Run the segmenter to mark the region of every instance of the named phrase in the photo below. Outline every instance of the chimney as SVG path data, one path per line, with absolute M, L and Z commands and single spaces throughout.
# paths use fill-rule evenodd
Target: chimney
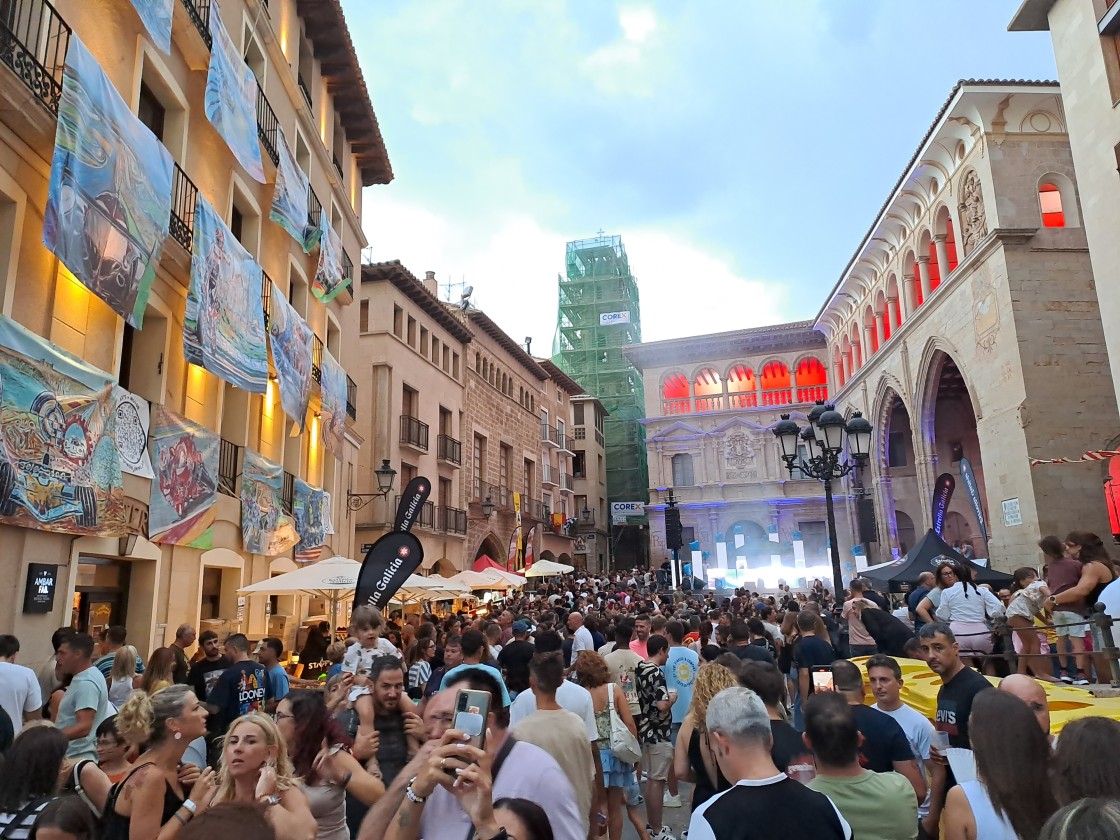
M 438 285 L 434 271 L 426 271 L 425 274 L 424 285 L 426 289 L 438 298 Z

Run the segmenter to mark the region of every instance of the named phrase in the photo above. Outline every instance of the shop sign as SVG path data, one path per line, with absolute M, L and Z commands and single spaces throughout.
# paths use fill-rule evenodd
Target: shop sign
M 28 565 L 27 578 L 23 608 L 23 613 L 47 613 L 52 612 L 58 577 L 58 565 L 32 563 Z
M 619 312 L 601 313 L 599 326 L 606 326 L 620 324 L 630 324 L 630 311 Z

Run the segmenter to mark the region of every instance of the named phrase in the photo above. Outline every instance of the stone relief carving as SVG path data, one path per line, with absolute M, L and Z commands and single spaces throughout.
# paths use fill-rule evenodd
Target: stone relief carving
M 727 436 L 724 441 L 724 455 L 727 477 L 744 479 L 757 478 L 758 472 L 755 444 L 752 436 L 743 431 L 738 431 Z
M 979 267 L 973 278 L 973 316 L 977 348 L 987 354 L 993 353 L 1000 329 L 1000 316 L 997 297 L 989 266 L 985 264 Z
M 961 186 L 961 199 L 958 206 L 961 219 L 963 248 L 966 255 L 988 234 L 986 215 L 979 176 L 975 170 L 971 170 L 965 177 Z

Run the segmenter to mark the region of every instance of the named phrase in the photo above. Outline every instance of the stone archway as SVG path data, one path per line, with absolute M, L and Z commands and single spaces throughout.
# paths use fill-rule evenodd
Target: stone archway
M 504 566 L 506 558 L 506 551 L 492 533 L 488 533 L 480 543 L 474 555 L 472 563 L 485 555 L 489 557 L 496 562 Z
M 742 568 L 740 561 L 744 561 L 746 569 L 761 569 L 770 567 L 770 555 L 773 553 L 767 530 L 760 524 L 752 520 L 739 520 L 726 531 L 728 563 L 732 568 Z
M 880 405 L 879 428 L 884 429 L 878 440 L 878 462 L 880 474 L 883 478 L 882 509 L 889 539 L 901 549 L 904 542 L 909 548 L 914 545 L 914 522 L 920 520 L 921 498 L 910 412 L 903 400 L 893 388 L 888 388 Z

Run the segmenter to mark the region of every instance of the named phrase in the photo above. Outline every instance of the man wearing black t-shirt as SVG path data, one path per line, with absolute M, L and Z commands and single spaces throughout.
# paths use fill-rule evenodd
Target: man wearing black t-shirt
M 243 634 L 237 633 L 227 637 L 225 645 L 226 651 L 233 661 L 221 674 L 209 695 L 209 701 L 214 707 L 215 735 L 224 735 L 233 721 L 240 716 L 254 712 L 264 712 L 267 700 L 272 697 L 266 670 L 263 666 L 249 658 L 248 652 L 249 642 Z
M 497 661 L 504 678 L 508 691 L 513 695 L 529 689 L 529 665 L 536 651 L 534 645 L 527 640 L 531 627 L 527 622 L 519 620 L 512 623 L 512 640 L 503 647 L 498 656 Z
M 774 664 L 774 657 L 766 648 L 756 645 L 752 645 L 750 639 L 750 631 L 748 625 L 743 620 L 735 620 L 730 627 L 732 643 L 730 651 L 742 660 L 750 660 Z
M 782 717 L 781 705 L 785 690 L 785 679 L 775 664 L 749 661 L 743 663 L 738 673 L 739 684 L 757 693 L 766 708 L 770 721 L 773 741 L 771 749 L 771 757 L 776 767 L 799 781 L 806 781 L 813 777 L 815 765 L 812 750 L 805 744 L 801 734 Z
M 770 758 L 772 738 L 769 718 L 765 706 L 757 694 L 747 688 L 733 687 L 719 692 L 709 703 L 706 718 L 707 729 L 720 768 L 726 778 L 735 782 L 733 786 L 709 799 L 694 811 L 689 826 L 689 840 L 757 840 L 790 836 L 811 837 L 815 840 L 852 840 L 852 830 L 829 798 L 810 789 L 779 771 Z M 796 831 L 791 832 L 791 820 L 795 823 Z
M 817 615 L 807 610 L 798 613 L 797 626 L 801 638 L 794 644 L 793 660 L 798 676 L 798 688 L 801 699 L 805 699 L 813 693 L 810 674 L 812 666 L 829 666 L 837 656 L 826 640 L 818 638 L 815 632 Z
M 193 664 L 189 672 L 189 682 L 200 702 L 207 702 L 215 684 L 223 671 L 231 664 L 230 660 L 221 653 L 217 633 L 211 630 L 206 630 L 199 635 L 198 642 L 204 657 Z M 208 724 L 213 723 L 208 718 Z
M 948 733 L 950 747 L 970 748 L 968 723 L 974 698 L 979 692 L 993 688 L 992 684 L 981 674 L 965 666 L 959 655 L 959 646 L 952 631 L 947 624 L 937 622 L 923 626 L 919 638 L 930 668 L 942 678 L 942 685 L 938 693 L 935 720 L 935 729 Z

